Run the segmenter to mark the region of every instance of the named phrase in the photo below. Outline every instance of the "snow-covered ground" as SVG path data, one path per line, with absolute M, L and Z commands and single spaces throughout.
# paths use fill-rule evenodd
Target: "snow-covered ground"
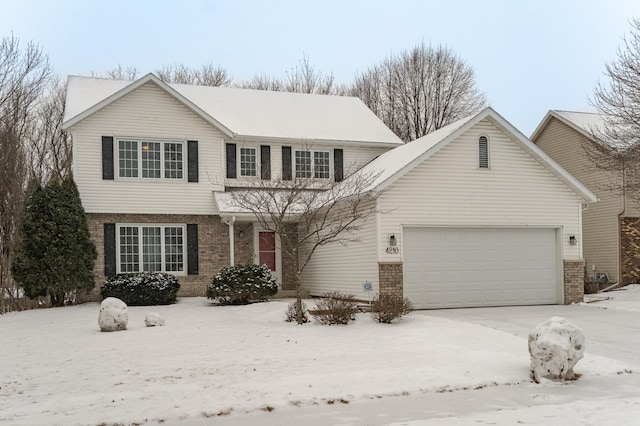
M 489 423 L 510 424 L 520 421 L 530 424 L 550 424 L 563 419 L 562 424 L 628 424 L 636 421 L 640 408 L 640 376 L 631 364 L 590 353 L 588 334 L 585 355 L 574 370 L 583 376 L 575 382 L 534 384 L 529 380 L 527 339 L 485 326 L 430 315 L 426 312 L 415 313 L 394 325 L 375 324 L 367 314 L 360 314 L 355 322 L 347 326 L 297 325 L 282 321 L 287 300 L 236 307 L 216 307 L 203 298 L 182 298 L 177 305 L 157 307 L 129 307 L 129 330 L 102 334 L 97 323 L 99 304 L 12 313 L 0 316 L 0 424 L 22 425 L 125 424 L 302 424 L 297 418 L 305 415 L 304 424 L 396 424 L 400 425 Z M 599 305 L 612 309 L 640 310 L 640 285 L 607 295 L 609 300 L 574 307 L 583 310 Z M 144 324 L 145 315 L 154 310 L 166 318 L 166 326 L 147 328 Z M 406 406 L 402 420 L 384 414 Z M 375 420 L 361 421 L 377 409 Z

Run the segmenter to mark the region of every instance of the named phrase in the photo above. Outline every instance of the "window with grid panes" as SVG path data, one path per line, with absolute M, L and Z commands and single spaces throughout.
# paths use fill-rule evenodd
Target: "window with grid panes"
M 118 269 L 119 273 L 132 272 L 185 272 L 185 225 L 118 225 Z
M 185 159 L 184 152 L 184 142 L 155 141 L 122 139 L 118 141 L 118 148 L 117 152 L 118 160 L 118 177 L 123 178 L 166 179 L 184 179 L 184 163 Z
M 247 177 L 253 177 L 257 175 L 257 149 L 249 147 L 240 147 L 240 176 Z

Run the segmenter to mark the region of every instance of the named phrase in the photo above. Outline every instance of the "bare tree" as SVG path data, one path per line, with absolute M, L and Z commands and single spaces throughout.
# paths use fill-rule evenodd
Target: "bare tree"
M 231 82 L 226 70 L 220 67 L 214 67 L 210 62 L 198 69 L 176 64 L 163 67 L 163 68 L 156 70 L 158 77 L 162 80 L 168 83 L 201 85 L 204 86 L 229 86 Z
M 640 19 L 634 19 L 631 23 L 631 33 L 623 38 L 623 45 L 617 50 L 617 60 L 606 64 L 606 82 L 599 81 L 594 89 L 594 93 L 590 101 L 602 116 L 601 125 L 592 129 L 593 141 L 585 141 L 584 147 L 588 157 L 597 168 L 618 173 L 621 179 L 613 180 L 609 189 L 614 189 L 640 203 L 640 40 Z
M 391 55 L 379 64 L 356 76 L 352 94 L 361 98 L 370 109 L 395 133 L 406 142 L 414 140 L 482 109 L 486 103 L 484 95 L 477 90 L 473 68 L 468 65 L 449 48 L 427 46 L 423 43 L 398 55 Z
M 22 50 L 18 39 L 12 36 L 4 38 L 0 41 L 0 213 L 0 306 L 0 313 L 4 311 L 5 297 L 16 295 L 13 290 L 15 285 L 10 273 L 10 265 L 19 242 L 18 230 L 21 223 L 23 206 L 26 198 L 27 184 L 31 173 L 28 149 L 28 141 L 33 129 L 33 120 L 43 92 L 51 77 L 51 69 L 47 57 L 37 45 L 30 43 Z
M 361 229 L 365 219 L 376 212 L 375 200 L 379 194 L 369 191 L 378 174 L 357 172 L 341 182 L 321 183 L 308 179 L 294 177 L 290 180 L 279 179 L 271 180 L 254 179 L 250 190 L 239 190 L 226 193 L 231 205 L 253 214 L 261 227 L 268 231 L 272 231 L 279 237 L 283 259 L 296 267 L 295 284 L 297 303 L 297 322 L 302 325 L 301 275 L 317 249 L 325 245 L 338 243 L 345 244 L 358 241 L 356 232 Z
M 123 80 L 132 81 L 138 78 L 138 70 L 134 67 L 129 67 L 125 68 L 118 64 L 117 66 L 106 72 L 106 78 L 118 80 Z M 93 73 L 91 75 L 99 76 Z
M 40 182 L 46 182 L 52 178 L 63 179 L 72 176 L 72 149 L 70 136 L 62 127 L 66 95 L 66 82 L 58 78 L 54 78 L 43 95 L 34 113 L 28 138 L 32 172 L 33 176 Z
M 251 80 L 240 83 L 238 87 L 251 89 L 279 91 L 314 94 L 341 95 L 346 95 L 350 90 L 346 87 L 335 83 L 335 79 L 332 72 L 327 75 L 318 70 L 311 63 L 308 57 L 305 54 L 297 66 L 286 72 L 284 78 L 275 77 L 264 74 L 257 74 Z

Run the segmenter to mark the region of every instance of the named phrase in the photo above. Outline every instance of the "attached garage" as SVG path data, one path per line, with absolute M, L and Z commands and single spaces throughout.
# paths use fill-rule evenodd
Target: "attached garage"
M 557 232 L 554 228 L 468 228 L 408 227 L 403 229 L 404 273 L 404 295 L 410 299 L 417 308 L 422 309 L 550 304 L 561 303 L 562 283 L 559 271 Z

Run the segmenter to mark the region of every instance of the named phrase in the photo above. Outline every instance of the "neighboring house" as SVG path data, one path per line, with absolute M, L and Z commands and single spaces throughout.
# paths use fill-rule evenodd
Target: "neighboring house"
M 73 135 L 75 177 L 99 254 L 95 272 L 97 283 L 113 273 L 142 270 L 163 270 L 178 275 L 182 284 L 180 295 L 203 295 L 213 275 L 226 265 L 242 262 L 267 263 L 284 290 L 292 289 L 294 266 L 283 262 L 276 236 L 261 229 L 251 215 L 223 202 L 226 192 L 237 189 L 248 190 L 253 180 L 301 176 L 322 181 L 341 180 L 348 164 L 379 175 L 369 189 L 381 193 L 376 201 L 379 213 L 367 219 L 359 231 L 360 242 L 346 246 L 336 244 L 320 247 L 302 275 L 303 288 L 315 296 L 334 289 L 368 299 L 361 285 L 370 281 L 376 291 L 404 294 L 419 308 L 569 303 L 582 300 L 584 282 L 581 227 L 582 210 L 597 197 L 490 108 L 405 145 L 359 100 L 354 98 L 165 84 L 150 74 L 134 82 L 70 77 L 64 125 Z
M 550 110 L 530 137 L 533 142 L 584 184 L 599 197 L 599 202 L 588 207 L 583 213 L 583 247 L 586 264 L 586 274 L 589 281 L 633 283 L 640 281 L 640 212 L 637 204 L 632 201 L 621 191 L 622 172 L 598 168 L 585 150 L 585 144 L 594 144 L 593 131 L 598 129 L 603 123 L 601 115 L 596 113 Z
M 392 292 L 408 296 L 417 308 L 441 308 L 569 303 L 582 301 L 584 286 L 584 264 L 581 247 L 581 213 L 585 205 L 596 201 L 596 196 L 533 144 L 490 107 L 476 115 L 461 120 L 417 140 L 384 153 L 361 169 L 366 175 L 380 173 L 368 190 L 381 192 L 376 202 L 379 213 L 365 221 L 359 233 L 360 243 L 344 246 L 336 244 L 319 248 L 305 270 L 302 280 L 304 288 L 315 296 L 334 290 L 352 293 L 364 299 L 363 282 L 371 282 L 380 292 Z M 219 213 L 224 216 L 235 216 L 239 212 L 232 207 Z
M 268 179 L 299 174 L 323 181 L 342 177 L 345 167 L 352 165 L 359 167 L 402 142 L 357 98 L 184 85 L 165 84 L 151 73 L 133 82 L 79 77 L 69 77 L 64 127 L 71 132 L 73 140 L 73 172 L 87 216 L 92 238 L 98 250 L 95 274 L 97 285 L 115 273 L 154 270 L 166 271 L 179 276 L 182 285 L 180 295 L 204 295 L 207 285 L 221 268 L 232 263 L 257 262 L 269 264 L 284 290 L 292 288 L 292 265 L 282 265 L 273 233 L 265 232 L 249 221 L 235 224 L 232 219 L 222 218 L 216 210 L 213 192 L 246 186 L 255 178 Z

